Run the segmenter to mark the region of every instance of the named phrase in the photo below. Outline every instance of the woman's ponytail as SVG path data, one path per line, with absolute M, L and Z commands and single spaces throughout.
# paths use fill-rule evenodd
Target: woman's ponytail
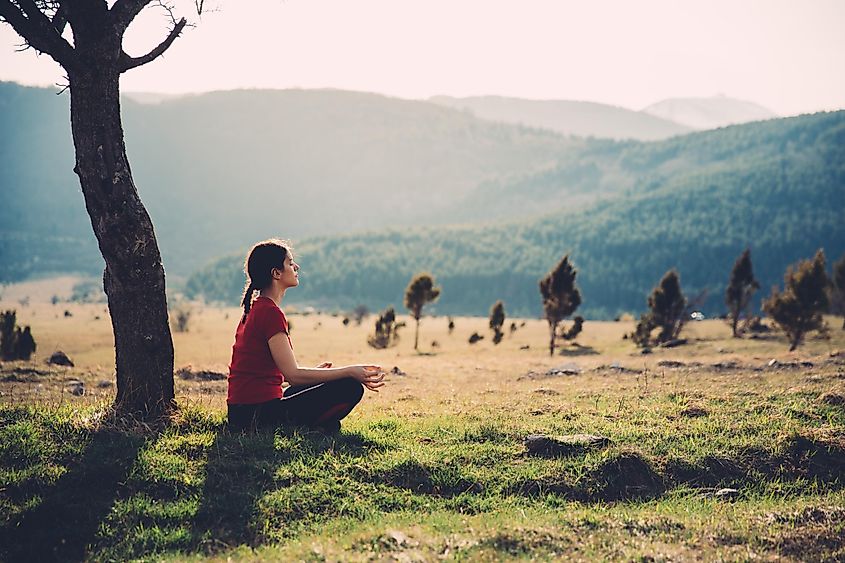
M 251 307 L 253 294 L 256 288 L 255 288 L 253 283 L 250 279 L 247 283 L 245 287 L 242 302 L 242 306 L 244 310 L 243 317 L 242 315 L 241 323 L 245 322 L 247 315 Z

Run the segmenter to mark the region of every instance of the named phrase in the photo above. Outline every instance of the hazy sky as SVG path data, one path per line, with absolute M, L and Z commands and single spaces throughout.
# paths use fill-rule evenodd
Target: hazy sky
M 493 0 L 218 0 L 219 11 L 206 14 L 179 38 L 163 58 L 123 75 L 122 90 L 179 93 L 238 88 L 334 88 L 378 92 L 410 99 L 440 94 L 462 96 L 490 94 L 538 99 L 588 100 L 638 109 L 667 97 L 700 97 L 720 94 L 756 102 L 782 115 L 845 108 L 845 0 L 712 0 L 708 1 L 602 0 L 499 1 Z M 8 25 L 0 23 L 0 79 L 44 85 L 62 82 L 62 71 L 49 57 L 13 52 L 19 41 Z M 167 19 L 149 8 L 130 28 L 126 44 L 128 53 L 137 56 L 161 41 L 167 31 Z M 182 14 L 191 16 L 191 2 L 175 1 Z

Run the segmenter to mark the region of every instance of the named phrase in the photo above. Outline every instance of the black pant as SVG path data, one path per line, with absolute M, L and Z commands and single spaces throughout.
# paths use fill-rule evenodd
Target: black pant
M 228 404 L 228 420 L 230 429 L 241 430 L 260 428 L 275 428 L 288 425 L 301 425 L 320 428 L 326 430 L 339 430 L 339 421 L 349 414 L 362 398 L 364 389 L 362 384 L 353 378 L 346 378 L 312 385 L 289 386 L 285 391 L 283 398 L 257 404 Z

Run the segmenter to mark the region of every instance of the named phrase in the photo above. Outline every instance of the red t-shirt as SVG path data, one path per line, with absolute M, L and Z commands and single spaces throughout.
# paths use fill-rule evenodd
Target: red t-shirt
M 286 334 L 290 343 L 287 321 L 283 313 L 271 298 L 260 296 L 254 301 L 244 322 L 238 324 L 233 347 L 231 363 L 229 367 L 227 404 L 255 404 L 281 398 L 283 394 L 281 385 L 285 377 L 278 368 L 271 354 L 268 342 L 270 338 L 281 332 Z

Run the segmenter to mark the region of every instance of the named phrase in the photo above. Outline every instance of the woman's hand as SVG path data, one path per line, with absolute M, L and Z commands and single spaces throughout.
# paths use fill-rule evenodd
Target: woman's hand
M 384 385 L 384 380 L 385 374 L 381 367 L 382 366 L 370 365 L 356 365 L 351 367 L 351 377 L 352 377 L 361 383 L 368 389 L 372 391 L 378 392 L 378 388 Z

